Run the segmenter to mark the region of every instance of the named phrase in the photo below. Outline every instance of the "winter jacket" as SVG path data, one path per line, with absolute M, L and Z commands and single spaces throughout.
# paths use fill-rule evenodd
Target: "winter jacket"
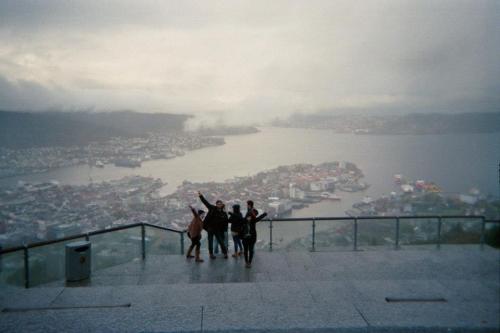
M 230 212 L 229 215 L 230 215 L 229 219 L 229 223 L 231 223 L 231 232 L 234 232 L 238 234 L 241 234 L 243 225 L 244 222 L 245 224 L 245 220 L 241 212 L 235 214 Z
M 267 216 L 267 212 L 257 216 L 258 212 L 256 209 L 252 209 L 252 211 L 248 212 L 247 211 L 246 218 L 245 224 L 246 222 L 249 228 L 249 234 L 247 233 L 245 236 L 245 229 L 248 229 L 244 225 L 243 229 L 244 231 L 242 237 L 247 239 L 249 235 L 253 238 L 256 238 L 257 234 L 256 229 L 256 224 Z
M 193 218 L 191 222 L 188 227 L 188 231 L 190 239 L 191 238 L 196 238 L 201 235 L 203 228 L 203 221 L 198 214 L 197 211 L 192 208 L 191 209 L 191 210 L 193 214 Z
M 205 199 L 203 195 L 200 195 L 200 199 L 205 206 L 207 207 L 208 211 L 204 221 L 204 229 L 210 232 L 226 232 L 228 229 L 228 217 L 227 213 L 223 210 L 219 210 L 216 206 L 211 204 Z

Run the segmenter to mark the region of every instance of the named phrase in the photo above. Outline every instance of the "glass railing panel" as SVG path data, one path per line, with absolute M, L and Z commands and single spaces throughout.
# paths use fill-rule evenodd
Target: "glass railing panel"
M 0 256 L 0 288 L 7 285 L 12 286 L 24 286 L 24 253 L 22 250 L 5 254 Z
M 474 218 L 442 218 L 441 235 L 441 245 L 452 244 L 479 244 L 481 239 L 482 220 Z
M 312 220 L 307 220 L 305 221 L 273 221 L 272 226 L 272 247 L 273 251 L 310 251 L 312 248 Z M 257 249 L 269 249 L 269 222 L 266 223 L 259 226 L 258 233 Z
M 400 221 L 399 244 L 401 249 L 425 249 L 434 248 L 438 241 L 438 218 L 427 218 L 423 217 L 421 218 L 401 218 Z
M 63 279 L 65 278 L 65 245 L 74 242 L 86 240 L 83 238 L 78 238 L 72 240 L 50 244 L 32 248 L 29 249 L 29 260 L 30 286 L 35 286 Z
M 262 250 L 269 251 L 270 247 L 270 230 L 269 225 L 270 227 L 270 222 L 268 221 L 261 221 L 256 224 L 257 237 L 257 242 L 255 246 L 255 250 Z M 273 222 L 273 228 L 274 228 L 276 224 L 278 222 Z M 273 245 L 273 251 L 274 249 L 274 243 Z M 274 229 L 273 230 L 273 235 L 274 233 Z
M 145 227 L 146 235 L 145 241 L 146 243 L 146 256 L 150 255 L 155 255 L 174 254 L 178 255 L 181 254 L 181 234 L 175 232 L 163 230 L 151 227 Z M 191 243 L 189 239 L 185 233 L 184 238 L 184 244 L 186 251 Z
M 500 223 L 486 223 L 485 228 L 485 244 L 486 244 L 492 247 L 499 248 L 500 248 Z
M 315 236 L 315 251 L 345 251 L 353 249 L 353 220 L 333 220 L 331 221 L 316 221 Z
M 96 270 L 106 268 L 117 265 L 140 259 L 142 256 L 142 243 L 141 226 L 91 236 L 90 240 L 92 248 L 92 270 Z
M 358 249 L 360 248 L 368 250 L 373 250 L 385 248 L 394 248 L 395 242 L 396 219 L 358 219 L 357 241 Z

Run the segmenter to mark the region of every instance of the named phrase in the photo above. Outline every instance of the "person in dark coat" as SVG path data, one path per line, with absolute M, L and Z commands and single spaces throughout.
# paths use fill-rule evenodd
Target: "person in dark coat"
M 254 208 L 254 204 L 252 200 L 247 200 L 247 212 L 245 216 L 245 222 L 242 229 L 242 237 L 244 252 L 246 267 L 251 269 L 251 264 L 253 259 L 254 253 L 254 249 L 257 239 L 256 224 L 268 215 L 265 213 L 258 215 L 258 211 Z
M 241 237 L 242 227 L 245 221 L 245 220 L 240 210 L 240 205 L 236 204 L 232 207 L 234 212 L 229 212 L 230 217 L 229 218 L 229 223 L 231 223 L 231 233 L 233 238 L 234 248 L 234 253 L 232 256 L 235 258 L 240 257 L 243 251 L 243 247 Z
M 229 241 L 228 236 L 228 227 L 229 221 L 230 220 L 226 219 L 222 223 L 218 225 L 220 234 L 224 243 L 224 244 L 229 251 L 228 246 L 229 246 L 228 241 Z M 213 241 L 214 247 L 214 254 L 217 255 L 221 249 L 216 240 Z
M 224 204 L 221 200 L 217 200 L 215 205 L 210 204 L 200 192 L 198 192 L 199 197 L 203 204 L 207 207 L 208 211 L 204 220 L 204 228 L 207 232 L 209 254 L 211 259 L 215 259 L 213 248 L 213 242 L 214 236 L 222 250 L 225 259 L 229 258 L 228 257 L 227 252 L 227 248 L 224 242 L 224 229 L 228 230 L 227 229 L 228 216 L 224 209 Z

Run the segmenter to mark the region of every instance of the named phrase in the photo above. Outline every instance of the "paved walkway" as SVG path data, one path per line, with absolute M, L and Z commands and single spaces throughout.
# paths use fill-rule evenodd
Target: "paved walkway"
M 149 256 L 145 262 L 138 261 L 95 272 L 90 282 L 69 287 L 60 282 L 29 289 L 2 289 L 0 296 L 0 332 L 262 332 L 498 332 L 500 328 L 500 251 L 487 248 L 482 252 L 475 246 L 448 246 L 440 250 L 422 250 L 338 252 L 257 252 L 253 269 L 245 269 L 240 260 L 220 258 L 200 264 L 189 262 L 181 256 Z M 387 298 L 398 301 L 387 303 Z

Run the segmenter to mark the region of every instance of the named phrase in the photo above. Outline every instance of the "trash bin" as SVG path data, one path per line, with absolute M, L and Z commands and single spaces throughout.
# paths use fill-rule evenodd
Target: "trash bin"
M 91 269 L 91 243 L 87 241 L 79 241 L 77 242 L 69 243 L 65 245 L 66 265 L 66 281 L 79 281 L 90 277 Z

